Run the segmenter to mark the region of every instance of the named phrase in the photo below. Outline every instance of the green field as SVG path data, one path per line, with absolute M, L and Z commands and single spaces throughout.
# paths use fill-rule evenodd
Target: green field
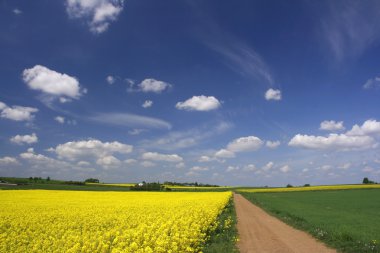
M 360 190 L 322 191 L 300 192 L 268 193 L 253 193 L 241 192 L 241 194 L 254 203 L 257 204 L 267 211 L 289 224 L 300 229 L 307 231 L 315 237 L 321 240 L 342 252 L 380 252 L 380 190 L 376 189 L 362 189 Z

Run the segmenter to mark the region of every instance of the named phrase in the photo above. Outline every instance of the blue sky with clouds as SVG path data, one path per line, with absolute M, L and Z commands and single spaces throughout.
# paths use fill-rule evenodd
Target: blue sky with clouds
M 0 6 L 0 176 L 36 176 L 76 180 L 94 177 L 106 182 L 171 181 L 213 183 L 223 185 L 261 185 L 359 183 L 364 176 L 380 182 L 380 60 L 380 5 L 378 1 L 213 1 L 96 0 L 28 1 L 2 0 Z

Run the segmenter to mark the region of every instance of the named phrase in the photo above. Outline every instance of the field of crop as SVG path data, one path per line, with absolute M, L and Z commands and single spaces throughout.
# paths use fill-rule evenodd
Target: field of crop
M 164 252 L 200 252 L 214 229 L 218 227 L 218 216 L 231 198 L 231 192 L 188 193 L 106 192 L 25 190 L 9 191 L 0 191 L 0 252 Z
M 360 190 L 328 191 L 281 192 L 283 193 L 256 193 L 242 192 L 243 196 L 262 207 L 270 213 L 278 217 L 289 224 L 306 231 L 331 246 L 345 252 L 359 253 L 360 252 L 380 252 L 380 200 L 380 189 L 362 189 Z
M 334 190 L 341 190 L 362 189 L 380 189 L 380 184 L 361 184 L 357 185 L 325 185 L 319 186 L 297 187 L 290 187 L 268 188 L 240 188 L 236 189 L 237 191 L 242 192 L 261 193 L 268 192 L 285 192 L 306 191 L 313 191 Z

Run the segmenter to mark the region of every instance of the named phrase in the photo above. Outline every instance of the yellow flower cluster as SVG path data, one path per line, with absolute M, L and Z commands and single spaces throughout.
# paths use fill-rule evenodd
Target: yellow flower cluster
M 374 188 L 380 189 L 380 184 L 363 184 L 359 185 L 332 185 L 318 186 L 300 187 L 278 188 L 257 188 L 237 189 L 237 191 L 244 192 L 253 192 L 257 193 L 264 192 L 284 192 L 305 191 L 309 191 L 330 190 L 339 190 L 360 189 L 376 189 Z
M 0 252 L 65 252 L 69 253 L 86 252 L 131 252 L 135 253 L 186 252 L 200 252 L 205 241 L 209 239 L 208 233 L 217 227 L 217 218 L 231 197 L 231 192 L 169 192 L 164 193 L 154 192 L 94 192 L 72 191 L 25 190 L 10 190 L 8 191 L 0 191 Z

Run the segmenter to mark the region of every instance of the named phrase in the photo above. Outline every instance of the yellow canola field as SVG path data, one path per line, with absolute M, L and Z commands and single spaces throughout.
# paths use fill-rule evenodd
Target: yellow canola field
M 217 218 L 231 197 L 232 192 L 172 192 L 168 193 L 148 192 L 94 192 L 72 191 L 24 190 L 9 190 L 0 192 L 0 252 L 68 252 L 132 252 L 136 253 L 149 252 L 201 252 L 202 245 L 209 238 L 208 233 L 217 227 Z
M 244 192 L 253 192 L 257 193 L 264 192 L 285 192 L 304 191 L 308 191 L 329 190 L 339 190 L 360 189 L 380 189 L 380 184 L 363 184 L 361 185 L 330 185 L 318 186 L 300 187 L 278 188 L 263 188 L 241 189 L 237 189 L 237 191 Z

